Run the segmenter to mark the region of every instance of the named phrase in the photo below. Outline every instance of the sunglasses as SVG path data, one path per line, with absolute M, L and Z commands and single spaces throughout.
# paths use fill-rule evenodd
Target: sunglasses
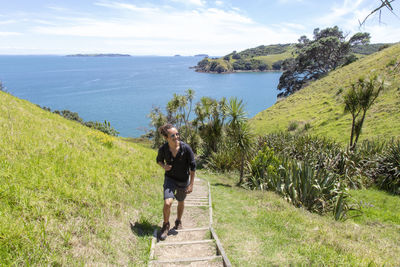
M 170 137 L 171 138 L 179 137 L 181 135 L 178 133 L 174 133 L 176 134 L 171 134 Z

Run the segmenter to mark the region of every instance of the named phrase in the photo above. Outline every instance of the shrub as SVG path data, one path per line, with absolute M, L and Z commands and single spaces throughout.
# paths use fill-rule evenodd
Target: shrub
M 293 131 L 297 129 L 298 125 L 299 124 L 295 121 L 291 121 L 289 124 L 288 129 L 288 131 Z
M 385 190 L 394 194 L 400 195 L 400 141 L 396 141 L 398 142 L 393 142 L 389 144 L 387 149 L 379 160 L 378 175 L 377 180 L 377 184 L 380 188 Z
M 215 69 L 215 71 L 219 73 L 226 72 L 227 71 L 226 68 L 225 68 L 221 65 L 219 63 Z
M 241 58 L 240 54 L 235 53 L 232 55 L 232 59 L 237 59 L 235 60 L 241 59 Z
M 304 131 L 308 131 L 311 127 L 311 124 L 307 122 L 308 123 L 305 123 L 304 127 Z
M 281 60 L 274 62 L 272 65 L 272 69 L 275 70 L 281 70 L 282 66 L 283 60 Z
M 87 121 L 89 122 L 82 123 L 86 126 L 100 131 L 106 134 L 113 136 L 118 136 L 119 132 L 113 128 L 110 124 L 110 122 L 104 121 L 104 123 L 100 123 L 96 121 L 95 122 L 91 121 Z
M 226 171 L 231 171 L 237 168 L 238 162 L 238 156 L 234 149 L 230 148 L 228 145 L 224 144 L 216 151 L 218 152 L 211 152 L 211 153 L 206 161 L 207 167 L 213 170 L 225 172 Z
M 346 191 L 345 185 L 341 183 L 340 176 L 329 172 L 325 169 L 317 169 L 311 164 L 305 161 L 297 161 L 284 156 L 280 161 L 275 157 L 272 150 L 265 146 L 267 149 L 260 151 L 252 162 L 252 168 L 254 175 L 249 179 L 247 184 L 252 188 L 269 189 L 281 194 L 287 201 L 298 207 L 303 207 L 311 212 L 315 212 L 320 214 L 332 212 L 336 220 L 345 219 L 347 211 L 355 208 L 347 203 L 349 195 Z M 278 168 L 275 167 L 279 164 Z
M 252 188 L 258 188 L 262 190 L 264 189 L 264 185 L 267 184 L 267 188 L 272 186 L 268 182 L 268 177 L 275 176 L 279 167 L 280 163 L 279 159 L 275 155 L 273 150 L 266 145 L 263 146 L 263 147 L 250 162 L 249 167 L 251 176 L 247 184 Z

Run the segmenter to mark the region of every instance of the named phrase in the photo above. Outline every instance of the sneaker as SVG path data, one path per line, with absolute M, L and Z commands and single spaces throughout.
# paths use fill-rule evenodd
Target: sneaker
M 174 229 L 178 230 L 182 229 L 182 224 L 181 220 L 176 219 L 178 220 L 175 221 L 175 225 Z
M 165 240 L 167 237 L 170 227 L 170 223 L 168 221 L 167 223 L 163 223 L 163 226 L 160 233 L 160 240 Z

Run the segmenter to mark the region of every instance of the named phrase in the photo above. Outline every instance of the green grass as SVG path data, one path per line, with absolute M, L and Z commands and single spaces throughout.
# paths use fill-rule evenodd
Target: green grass
M 270 67 L 268 68 L 272 68 L 273 63 L 278 62 L 276 61 L 284 60 L 288 58 L 293 57 L 292 53 L 293 49 L 289 49 L 289 50 L 283 53 L 277 54 L 272 54 L 264 56 L 258 56 L 253 58 L 256 59 L 260 60 L 265 63 Z
M 398 196 L 392 195 L 386 192 L 375 189 L 370 189 L 366 190 L 351 190 L 351 194 L 355 201 L 355 202 L 359 204 L 363 213 L 363 215 L 359 217 L 355 217 L 354 220 L 359 223 L 373 225 L 390 224 L 400 226 L 400 197 Z
M 156 152 L 143 146 L 108 136 L 43 110 L 28 102 L 0 91 L 0 254 L 1 264 L 30 265 L 142 265 L 147 261 L 153 225 L 157 225 L 161 221 L 162 196 L 159 190 L 153 190 L 162 186 L 162 171 L 155 163 Z M 140 223 L 139 228 L 131 230 L 129 220 Z M 137 235 L 136 230 L 143 232 Z
M 378 203 L 386 199 L 386 203 L 377 205 L 364 212 L 362 216 L 342 222 L 335 221 L 331 215 L 322 216 L 310 213 L 302 208 L 296 208 L 277 195 L 273 192 L 251 191 L 236 187 L 235 183 L 238 179 L 235 175 L 223 174 L 218 175 L 202 171 L 199 176 L 210 180 L 213 203 L 214 226 L 228 256 L 234 266 L 279 266 L 298 265 L 335 266 L 340 265 L 349 266 L 379 266 L 383 265 L 392 266 L 398 266 L 400 262 L 398 255 L 400 254 L 400 227 L 398 221 L 398 215 L 399 199 L 375 190 L 353 191 L 356 199 L 367 199 L 371 201 L 371 196 Z M 397 206 L 397 211 L 388 217 L 381 215 L 388 212 Z
M 379 52 L 365 57 L 347 66 L 331 72 L 325 77 L 312 83 L 308 86 L 288 97 L 278 101 L 271 107 L 257 114 L 251 121 L 257 134 L 261 135 L 273 132 L 287 130 L 290 123 L 296 121 L 301 125 L 310 123 L 309 133 L 330 138 L 347 145 L 350 134 L 351 122 L 351 115 L 343 113 L 343 95 L 352 83 L 356 82 L 360 76 L 368 76 L 376 72 L 386 81 L 387 87 L 386 91 L 382 93 L 367 114 L 360 140 L 376 138 L 390 138 L 400 135 L 400 67 L 395 65 L 400 62 L 400 44 L 398 44 Z

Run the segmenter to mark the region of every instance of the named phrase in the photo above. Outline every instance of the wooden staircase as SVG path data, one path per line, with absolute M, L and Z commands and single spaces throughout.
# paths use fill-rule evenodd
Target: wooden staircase
M 150 255 L 149 266 L 216 266 L 231 266 L 231 265 L 212 226 L 212 210 L 211 193 L 209 183 L 202 179 L 195 178 L 194 189 L 192 193 L 188 195 L 185 201 L 185 208 L 182 220 L 183 230 L 170 229 L 166 241 L 159 241 L 157 238 L 157 229 L 155 229 L 153 236 Z M 176 208 L 177 204 L 175 200 L 171 209 L 170 223 L 173 228 L 176 215 Z

